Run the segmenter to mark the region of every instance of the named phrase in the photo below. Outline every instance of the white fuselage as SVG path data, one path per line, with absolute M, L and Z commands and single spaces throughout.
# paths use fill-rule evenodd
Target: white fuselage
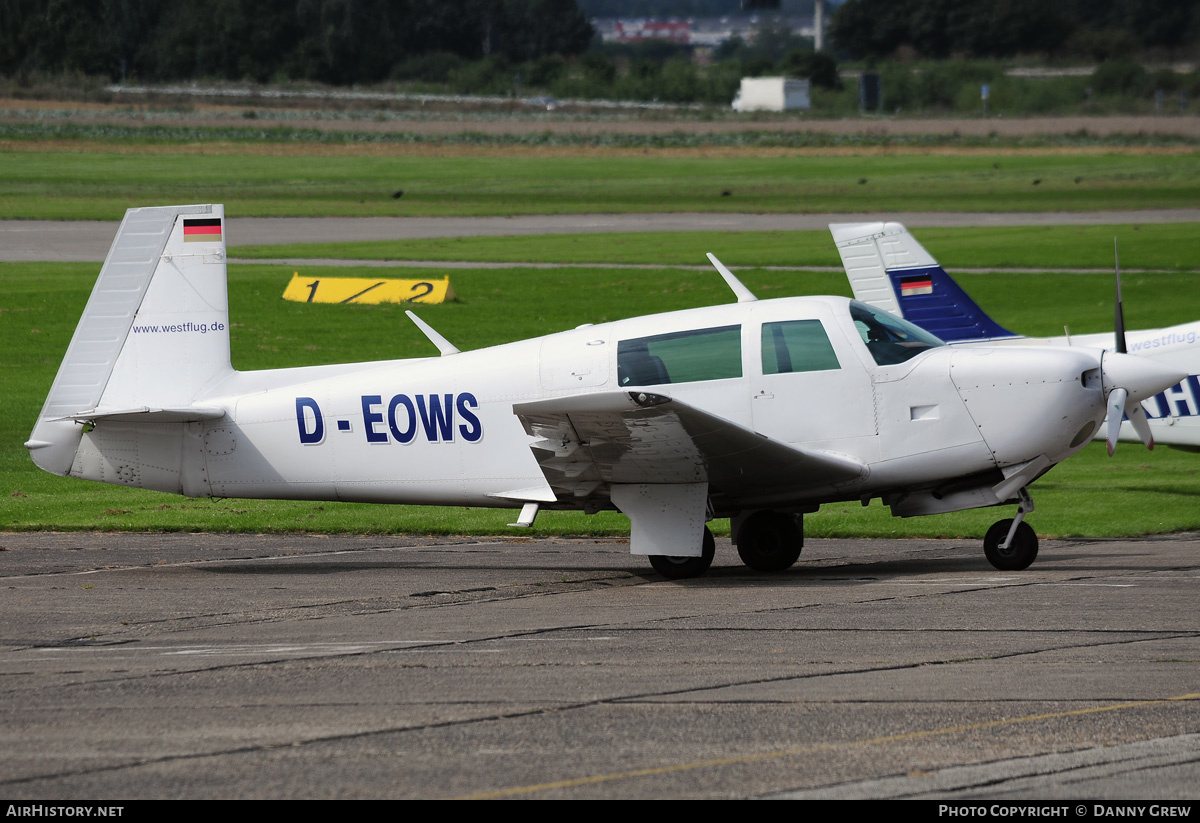
M 936 347 L 896 365 L 877 365 L 841 298 L 793 298 L 713 307 L 620 321 L 445 357 L 229 374 L 196 403 L 225 410 L 224 419 L 160 424 L 107 422 L 84 435 L 72 474 L 198 496 L 332 500 L 480 506 L 514 506 L 533 498 L 558 507 L 584 503 L 553 496 L 513 406 L 528 401 L 633 387 L 617 359 L 621 342 L 704 329 L 734 329 L 735 359 L 712 378 L 653 385 L 654 390 L 785 444 L 852 457 L 866 467 L 858 480 L 806 493 L 781 492 L 781 499 L 725 497 L 727 506 L 789 506 L 931 488 L 948 480 L 1017 467 L 1041 456 L 1052 465 L 1083 446 L 1074 435 L 1104 418 L 1099 383 L 1088 385 L 1084 374 L 1099 366 L 1099 353 L 1088 350 Z M 835 359 L 814 370 L 774 373 L 764 367 L 764 325 L 797 320 L 819 321 Z

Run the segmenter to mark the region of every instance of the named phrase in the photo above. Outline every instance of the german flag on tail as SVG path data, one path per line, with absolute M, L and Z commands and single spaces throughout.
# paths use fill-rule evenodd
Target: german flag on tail
M 927 274 L 915 276 L 907 277 L 902 278 L 900 282 L 901 294 L 903 297 L 922 295 L 928 295 L 933 293 L 933 285 L 931 276 Z
M 222 242 L 222 220 L 218 218 L 205 218 L 189 219 L 185 218 L 183 231 L 184 235 L 184 242 Z

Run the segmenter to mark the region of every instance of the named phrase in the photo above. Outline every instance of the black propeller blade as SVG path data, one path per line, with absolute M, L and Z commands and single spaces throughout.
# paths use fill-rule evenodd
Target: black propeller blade
M 1108 426 L 1106 438 L 1108 453 L 1111 457 L 1114 452 L 1123 418 L 1127 417 L 1141 440 L 1150 450 L 1154 449 L 1154 440 L 1144 410 L 1137 400 L 1126 409 L 1127 389 L 1115 386 L 1108 394 Z M 1114 236 L 1114 252 L 1116 293 L 1114 326 L 1115 330 L 1115 351 L 1120 354 L 1127 354 L 1127 345 L 1123 312 L 1123 303 L 1121 291 L 1118 247 L 1117 238 Z
M 1115 280 L 1116 286 L 1115 319 L 1114 323 L 1116 340 L 1116 352 L 1123 354 L 1127 353 L 1127 349 L 1120 278 L 1118 244 L 1117 238 L 1114 237 Z

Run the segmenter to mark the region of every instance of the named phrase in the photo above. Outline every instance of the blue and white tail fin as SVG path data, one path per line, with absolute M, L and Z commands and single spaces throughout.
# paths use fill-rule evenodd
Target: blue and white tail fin
M 899 222 L 853 224 L 830 224 L 830 228 L 856 299 L 901 316 L 948 342 L 957 342 L 1006 339 L 1020 337 L 995 323 L 962 289 Z
M 196 404 L 207 388 L 231 373 L 223 212 L 221 204 L 128 209 L 109 252 L 28 443 L 32 458 L 41 468 L 59 475 L 71 474 L 85 429 L 98 421 L 159 423 L 218 418 L 224 411 Z

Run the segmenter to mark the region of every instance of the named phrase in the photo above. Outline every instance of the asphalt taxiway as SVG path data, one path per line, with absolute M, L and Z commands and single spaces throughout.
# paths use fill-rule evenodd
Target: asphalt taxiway
M 1200 791 L 1200 534 L 1134 540 L 1047 540 L 1030 570 L 1004 574 L 989 567 L 975 541 L 810 540 L 798 565 L 784 574 L 760 574 L 742 567 L 728 541 L 719 541 L 716 565 L 705 578 L 672 583 L 657 576 L 622 540 L 198 534 L 0 533 L 0 795 L 15 799 L 470 797 L 555 798 L 1101 798 L 1195 799 Z
M 888 220 L 901 222 L 910 228 L 946 227 L 1145 224 L 1154 223 L 1200 222 L 1200 208 L 1180 208 L 1098 212 L 1006 213 L 914 212 L 879 214 L 732 214 L 712 213 L 533 215 L 505 217 L 374 217 L 256 218 L 227 214 L 226 240 L 229 246 L 372 241 L 454 237 L 662 231 L 683 232 L 783 231 L 826 230 L 830 223 Z M 104 260 L 120 221 L 0 220 L 0 261 L 13 262 L 43 261 L 59 262 Z

